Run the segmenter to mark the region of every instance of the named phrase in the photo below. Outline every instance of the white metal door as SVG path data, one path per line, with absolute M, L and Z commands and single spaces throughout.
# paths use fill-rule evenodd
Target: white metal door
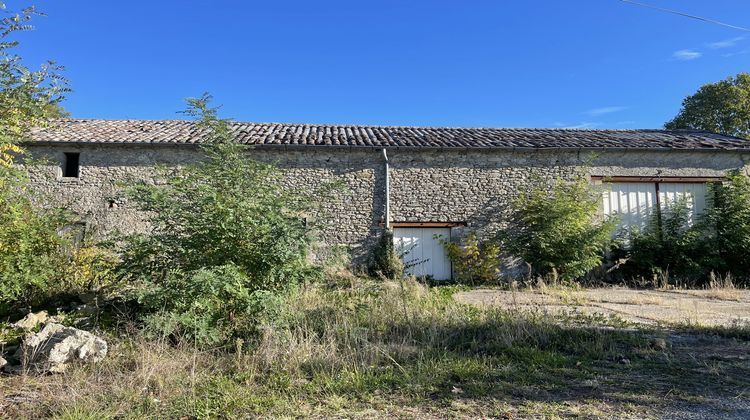
M 407 274 L 422 277 L 428 276 L 436 280 L 449 280 L 452 276 L 452 267 L 444 248 L 437 237 L 446 240 L 450 240 L 450 228 L 399 227 L 398 227 L 394 231 L 394 243 L 396 251 L 400 255 L 406 267 Z
M 656 195 L 656 183 L 618 183 L 614 182 L 605 184 L 606 189 L 603 202 L 603 211 L 605 215 L 616 215 L 619 219 L 619 232 L 627 231 L 635 227 L 641 230 L 645 228 L 650 219 L 657 202 Z M 690 223 L 696 222 L 698 216 L 706 210 L 707 185 L 703 183 L 659 183 L 658 201 L 663 210 L 680 199 L 685 199 L 692 212 Z
M 656 206 L 656 188 L 655 183 L 607 183 L 604 195 L 604 214 L 618 217 L 619 222 L 618 233 L 630 231 L 633 228 L 644 229 L 648 223 L 654 207 Z
M 704 212 L 706 208 L 707 184 L 703 183 L 659 183 L 659 196 L 662 209 L 680 200 L 685 200 L 687 205 L 691 210 L 689 223 L 695 222 L 700 214 Z

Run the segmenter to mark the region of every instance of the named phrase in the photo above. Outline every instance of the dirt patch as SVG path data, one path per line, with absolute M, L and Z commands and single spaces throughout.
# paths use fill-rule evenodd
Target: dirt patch
M 747 339 L 717 334 L 721 327 L 750 326 L 750 291 L 733 289 L 691 290 L 635 290 L 623 288 L 606 288 L 582 290 L 558 288 L 546 288 L 537 290 L 511 291 L 480 289 L 457 293 L 453 297 L 460 302 L 482 306 L 493 305 L 516 311 L 540 311 L 556 315 L 579 313 L 601 317 L 615 317 L 636 324 L 625 326 L 625 330 L 643 331 L 652 336 L 652 348 L 637 352 L 632 365 L 606 367 L 595 379 L 576 384 L 573 380 L 567 390 L 577 394 L 570 410 L 560 409 L 556 413 L 575 417 L 581 415 L 571 409 L 585 409 L 583 417 L 640 418 L 681 418 L 690 419 L 713 418 L 743 419 L 750 418 L 750 343 Z M 521 417 L 529 413 L 516 411 Z M 541 408 L 535 407 L 533 412 L 537 414 Z M 591 401 L 595 406 L 585 404 Z
M 617 316 L 627 321 L 648 325 L 677 324 L 686 323 L 709 326 L 726 326 L 750 324 L 750 290 L 725 289 L 715 290 L 636 290 L 624 288 L 604 288 L 580 290 L 546 288 L 548 289 L 521 291 L 508 291 L 488 289 L 479 289 L 457 293 L 454 298 L 461 302 L 478 305 L 493 305 L 522 310 L 540 310 L 558 314 L 574 311 L 589 315 Z

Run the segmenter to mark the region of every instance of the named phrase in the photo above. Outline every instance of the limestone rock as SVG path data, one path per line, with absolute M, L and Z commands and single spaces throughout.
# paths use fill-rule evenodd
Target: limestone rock
M 28 331 L 35 329 L 39 325 L 44 323 L 48 320 L 49 316 L 47 311 L 41 311 L 34 313 L 29 313 L 22 319 L 13 324 L 16 327 Z
M 0 356 L 0 370 L 2 370 L 8 363 L 8 361 L 4 358 Z
M 38 372 L 64 372 L 69 364 L 76 362 L 98 362 L 106 356 L 108 347 L 106 341 L 92 333 L 59 324 L 50 323 L 46 325 L 39 333 L 28 336 L 17 352 L 17 358 L 29 368 Z

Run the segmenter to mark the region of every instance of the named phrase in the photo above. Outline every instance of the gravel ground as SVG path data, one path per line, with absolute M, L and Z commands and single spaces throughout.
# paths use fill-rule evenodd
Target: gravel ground
M 479 289 L 457 293 L 455 297 L 459 302 L 481 305 L 497 305 L 521 309 L 540 309 L 554 313 L 568 312 L 574 310 L 586 314 L 616 315 L 625 320 L 648 325 L 687 323 L 709 326 L 730 326 L 736 324 L 750 323 L 750 290 L 726 289 L 694 290 L 637 290 L 622 288 L 600 288 L 580 290 L 558 289 L 544 289 L 524 291 L 510 291 L 487 289 Z
M 669 343 L 669 348 L 663 355 L 676 370 L 689 365 L 701 367 L 705 379 L 714 379 L 708 387 L 699 375 L 686 375 L 683 382 L 674 388 L 686 387 L 694 389 L 693 395 L 700 396 L 695 401 L 674 395 L 669 384 L 664 383 L 654 405 L 647 402 L 634 403 L 635 418 L 698 419 L 750 419 L 750 341 L 702 333 L 700 328 L 670 328 L 676 325 L 714 327 L 750 326 L 750 290 L 724 289 L 698 290 L 637 290 L 622 288 L 607 288 L 576 290 L 570 289 L 545 288 L 536 290 L 514 291 L 479 289 L 457 293 L 454 297 L 460 302 L 478 305 L 497 305 L 518 310 L 540 310 L 555 314 L 577 312 L 589 315 L 615 316 L 661 333 Z M 630 416 L 618 411 L 623 407 L 604 409 L 605 417 L 626 418 Z M 636 382 L 647 383 L 659 379 L 656 371 L 653 376 L 628 379 Z

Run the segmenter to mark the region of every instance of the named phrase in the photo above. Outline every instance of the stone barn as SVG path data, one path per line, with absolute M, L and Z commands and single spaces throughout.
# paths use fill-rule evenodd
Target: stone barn
M 536 179 L 568 178 L 583 166 L 595 183 L 606 183 L 601 212 L 620 215 L 623 226 L 644 225 L 650 210 L 683 197 L 689 201 L 696 215 L 706 207 L 706 183 L 719 180 L 731 169 L 750 169 L 750 141 L 698 131 L 453 128 L 241 123 L 231 123 L 236 141 L 249 146 L 248 154 L 258 160 L 275 163 L 282 171 L 287 185 L 312 188 L 328 181 L 340 181 L 345 187 L 323 204 L 320 214 L 309 215 L 320 228 L 319 238 L 324 245 L 346 247 L 356 262 L 363 262 L 382 229 L 392 227 L 395 240 L 412 248 L 413 257 L 429 260 L 412 270 L 441 280 L 451 277 L 451 265 L 434 235 L 449 237 L 470 229 L 482 237 L 497 231 L 508 219 L 510 203 Z M 154 165 L 180 165 L 200 159 L 202 134 L 192 121 L 91 120 L 71 119 L 55 121 L 51 126 L 34 130 L 28 149 L 45 163 L 31 169 L 32 184 L 50 206 L 64 206 L 76 212 L 85 222 L 87 232 L 104 238 L 113 231 L 132 232 L 148 228 L 142 218 L 124 196 L 122 183 L 134 177 L 149 182 L 155 179 Z

